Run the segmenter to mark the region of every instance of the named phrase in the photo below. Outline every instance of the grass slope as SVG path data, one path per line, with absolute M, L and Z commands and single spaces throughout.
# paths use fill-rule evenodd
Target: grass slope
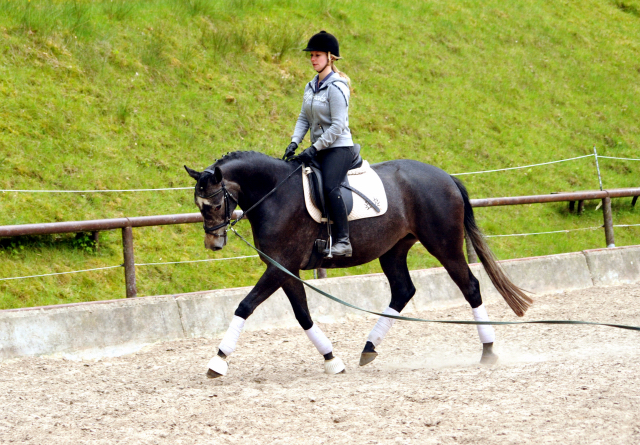
M 314 74 L 300 49 L 309 35 L 323 28 L 339 36 L 344 59 L 338 66 L 350 75 L 354 88 L 350 119 L 352 131 L 370 163 L 397 158 L 415 158 L 455 173 L 537 163 L 592 153 L 595 144 L 601 155 L 640 158 L 640 2 L 636 1 L 587 0 L 582 2 L 488 1 L 324 1 L 318 2 L 254 0 L 46 1 L 0 1 L 0 188 L 81 190 L 176 187 L 192 185 L 181 165 L 203 168 L 228 151 L 254 149 L 278 157 L 287 145 L 300 105 L 303 86 Z M 196 212 L 190 190 L 148 193 L 56 194 L 0 193 L 0 221 L 2 225 L 190 212 Z M 0 239 L 0 277 L 11 277 L 122 264 L 119 232 L 105 232 L 96 250 L 86 235 Z M 123 297 L 124 285 L 122 269 L 0 282 L 0 309 Z M 593 157 L 582 160 L 508 172 L 463 176 L 472 197 L 522 195 L 598 188 Z M 256 258 L 210 263 L 138 267 L 138 288 L 141 296 L 253 284 L 265 268 Z M 564 204 L 536 205 L 476 210 L 479 222 L 487 234 L 523 233 L 600 226 L 603 218 L 593 201 L 582 215 L 568 214 Z M 231 257 L 254 254 L 234 239 L 221 253 L 203 250 L 201 228 L 191 225 L 134 230 L 137 263 Z M 490 240 L 500 259 L 604 247 L 602 230 Z M 638 186 L 640 162 L 600 160 L 605 188 Z M 613 201 L 615 224 L 638 224 L 638 210 L 623 199 Z M 418 246 L 411 253 L 410 268 L 434 267 L 438 263 Z M 616 229 L 616 245 L 640 244 L 639 228 Z M 377 262 L 349 270 L 329 272 L 331 276 L 380 271 Z M 248 224 L 242 224 L 242 234 L 249 235 Z

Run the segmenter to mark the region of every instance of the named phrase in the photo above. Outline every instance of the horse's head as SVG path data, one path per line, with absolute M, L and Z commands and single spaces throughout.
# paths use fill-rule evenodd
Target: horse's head
M 223 174 L 219 167 L 210 167 L 202 172 L 195 171 L 185 166 L 186 170 L 191 177 L 196 180 L 196 184 L 194 192 L 194 200 L 202 215 L 204 220 L 205 242 L 205 247 L 214 251 L 222 249 L 226 245 L 227 237 L 226 231 L 231 219 L 234 210 L 237 205 L 237 190 L 233 194 L 231 189 L 235 189 L 238 186 L 234 183 L 226 184 L 223 178 Z

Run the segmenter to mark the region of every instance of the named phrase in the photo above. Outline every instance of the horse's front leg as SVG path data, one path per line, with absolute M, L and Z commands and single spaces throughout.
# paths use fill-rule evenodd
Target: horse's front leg
M 237 309 L 225 335 L 220 343 L 217 355 L 209 361 L 208 366 L 207 376 L 211 378 L 220 377 L 226 375 L 228 368 L 227 357 L 235 351 L 238 340 L 247 318 L 253 313 L 255 309 L 278 289 L 287 280 L 288 276 L 270 264 L 266 270 L 250 293 L 242 300 Z
M 308 307 L 306 295 L 304 287 L 302 283 L 292 278 L 290 278 L 282 287 L 290 302 L 296 318 L 307 336 L 325 360 L 325 373 L 330 374 L 337 374 L 345 372 L 345 365 L 341 359 L 333 356 L 333 347 L 330 341 L 318 326 L 312 320 Z

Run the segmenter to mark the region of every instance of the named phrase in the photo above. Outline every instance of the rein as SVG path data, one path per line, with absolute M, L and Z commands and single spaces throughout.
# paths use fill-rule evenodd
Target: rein
M 528 324 L 580 325 L 592 325 L 605 326 L 636 331 L 640 331 L 640 327 L 615 324 L 603 323 L 584 321 L 562 320 L 550 320 L 516 321 L 509 322 L 501 321 L 478 321 L 456 320 L 432 320 L 381 313 L 364 309 L 342 300 L 308 283 L 292 273 L 277 262 L 251 244 L 232 227 L 230 229 L 243 241 L 250 247 L 255 250 L 258 254 L 280 270 L 309 288 L 330 299 L 345 306 L 370 314 L 406 321 L 447 324 L 474 325 L 505 325 Z
M 229 203 L 229 199 L 233 200 L 238 205 L 238 200 L 228 191 L 224 183 L 224 180 L 221 181 L 221 189 L 207 196 L 201 196 L 196 192 L 197 196 L 204 199 L 209 199 L 221 193 L 224 193 L 225 207 L 225 221 L 213 227 L 207 227 L 203 222 L 203 228 L 206 234 L 215 234 L 214 232 L 223 227 L 228 226 L 228 227 L 225 231 L 225 237 L 228 230 L 233 230 L 233 226 L 243 219 L 247 213 L 248 213 L 260 204 L 273 193 L 296 172 L 301 169 L 302 165 L 301 163 L 297 168 L 292 171 L 286 178 L 279 183 L 269 192 L 248 209 L 242 213 L 241 217 L 232 222 L 231 219 L 231 213 Z M 213 173 L 212 171 L 207 169 L 206 171 Z
M 224 180 L 221 181 L 221 189 L 208 196 L 202 196 L 196 193 L 199 197 L 207 199 L 224 192 L 225 206 L 225 221 L 212 228 L 204 227 L 205 233 L 210 233 L 223 227 L 228 226 L 224 234 L 230 230 L 263 258 L 280 270 L 309 288 L 330 299 L 347 307 L 370 314 L 399 320 L 430 323 L 469 325 L 506 325 L 529 324 L 574 325 L 591 325 L 604 326 L 636 331 L 640 331 L 640 327 L 616 324 L 592 322 L 586 321 L 560 320 L 506 321 L 478 321 L 456 320 L 432 320 L 388 314 L 364 309 L 340 299 L 312 285 L 298 277 L 276 261 L 258 249 L 238 233 L 234 227 L 249 212 L 259 205 L 274 192 L 304 165 L 302 163 L 269 192 L 243 213 L 241 217 L 232 222 L 229 208 L 229 199 L 238 202 L 225 187 Z

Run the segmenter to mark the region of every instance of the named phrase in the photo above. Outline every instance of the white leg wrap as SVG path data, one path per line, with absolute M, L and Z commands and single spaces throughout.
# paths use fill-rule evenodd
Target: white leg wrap
M 243 328 L 244 327 L 245 319 L 237 316 L 234 316 L 225 335 L 222 340 L 220 344 L 219 348 L 227 357 L 235 351 L 238 339 Z
M 396 321 L 395 319 L 381 316 L 378 320 L 376 324 L 370 333 L 367 339 L 370 342 L 376 347 L 380 344 L 387 333 Z M 384 310 L 383 314 L 399 315 L 399 312 L 389 307 Z
M 310 329 L 304 331 L 307 336 L 317 349 L 321 355 L 325 355 L 333 351 L 332 345 L 330 341 L 317 325 L 314 323 Z
M 493 343 L 495 340 L 495 332 L 493 326 L 489 325 L 477 325 L 477 328 L 480 340 L 483 343 Z M 489 318 L 486 309 L 482 303 L 479 307 L 472 309 L 475 322 L 476 321 L 489 321 Z

